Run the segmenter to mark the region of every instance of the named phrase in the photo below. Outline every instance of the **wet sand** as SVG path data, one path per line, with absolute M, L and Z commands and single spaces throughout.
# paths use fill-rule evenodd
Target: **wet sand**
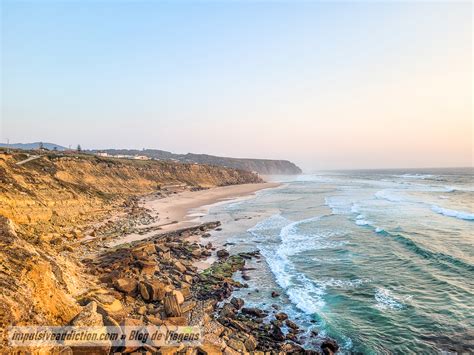
M 159 228 L 159 231 L 154 231 L 143 234 L 133 233 L 113 241 L 108 245 L 111 247 L 130 242 L 147 238 L 160 232 L 172 231 L 180 228 L 189 227 L 200 224 L 198 216 L 205 215 L 210 207 L 215 204 L 252 196 L 255 192 L 265 189 L 279 187 L 279 183 L 268 182 L 264 183 L 233 185 L 213 188 L 205 190 L 195 191 L 187 191 L 175 194 L 164 198 L 148 199 L 144 199 L 143 206 L 151 210 L 153 214 L 157 214 L 159 218 L 155 223 L 146 226 Z

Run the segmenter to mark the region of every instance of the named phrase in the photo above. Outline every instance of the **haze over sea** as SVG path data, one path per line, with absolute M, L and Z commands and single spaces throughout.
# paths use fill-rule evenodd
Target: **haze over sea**
M 474 351 L 474 253 L 473 249 L 474 203 L 473 168 L 458 169 L 383 170 L 331 172 L 285 178 L 280 188 L 261 191 L 255 198 L 214 206 L 202 220 L 223 220 L 223 230 L 214 233 L 210 239 L 216 245 L 225 245 L 231 252 L 259 250 L 264 257 L 261 261 L 250 261 L 247 267 L 256 269 L 249 271 L 249 288 L 238 291 L 250 304 L 261 306 L 273 312 L 275 304 L 311 330 L 336 338 L 346 351 L 369 353 L 406 352 Z M 280 292 L 280 297 L 272 298 L 271 291 Z

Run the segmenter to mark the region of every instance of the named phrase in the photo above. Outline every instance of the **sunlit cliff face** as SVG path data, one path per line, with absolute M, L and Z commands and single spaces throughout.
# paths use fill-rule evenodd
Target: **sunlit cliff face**
M 50 141 L 67 146 L 80 144 L 85 148 L 156 148 L 182 153 L 190 152 L 241 157 L 286 158 L 294 161 L 306 169 L 337 168 L 466 166 L 472 165 L 472 6 L 471 2 L 443 3 L 400 2 L 332 3 L 327 2 L 277 3 L 126 3 L 92 2 L 52 3 L 7 1 L 3 8 L 3 59 L 1 141 Z

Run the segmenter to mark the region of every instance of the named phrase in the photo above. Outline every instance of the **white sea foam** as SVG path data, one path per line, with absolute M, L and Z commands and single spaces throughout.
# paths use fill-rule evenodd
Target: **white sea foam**
M 410 296 L 403 298 L 397 296 L 393 294 L 393 292 L 389 290 L 382 287 L 378 287 L 376 291 L 374 296 L 377 303 L 376 303 L 375 307 L 381 310 L 402 310 L 405 306 L 405 302 L 411 298 Z
M 428 179 L 432 179 L 437 177 L 437 176 L 429 174 L 410 174 L 406 173 L 408 174 L 398 175 L 394 175 L 397 177 L 409 179 L 423 179 L 421 180 Z
M 391 190 L 381 190 L 377 192 L 376 191 L 375 196 L 377 199 L 386 200 L 390 202 L 403 202 L 407 200 L 398 195 Z
M 432 209 L 435 212 L 446 216 L 453 217 L 464 220 L 474 220 L 474 214 L 472 213 L 443 208 L 439 206 L 433 204 Z
M 372 280 L 366 279 L 343 280 L 331 278 L 326 280 L 320 281 L 318 283 L 326 287 L 343 288 L 343 289 L 354 288 L 361 286 L 362 284 L 370 282 Z
M 354 222 L 358 225 L 361 226 L 370 226 L 372 222 L 369 221 L 364 219 L 358 219 Z
M 250 232 L 258 235 L 268 233 L 268 228 L 275 229 L 275 223 L 281 224 L 286 222 L 286 225 L 282 226 L 279 233 L 280 243 L 278 244 L 259 245 L 260 250 L 275 277 L 277 282 L 284 290 L 294 305 L 305 313 L 311 314 L 319 311 L 324 304 L 323 298 L 325 285 L 319 285 L 302 274 L 296 272 L 295 267 L 290 258 L 292 256 L 303 251 L 313 248 L 320 248 L 329 247 L 336 244 L 329 241 L 324 242 L 323 237 L 318 238 L 314 236 L 302 233 L 298 233 L 298 227 L 303 224 L 310 223 L 319 220 L 320 216 L 310 218 L 298 221 L 292 222 L 281 216 L 275 215 L 253 227 Z

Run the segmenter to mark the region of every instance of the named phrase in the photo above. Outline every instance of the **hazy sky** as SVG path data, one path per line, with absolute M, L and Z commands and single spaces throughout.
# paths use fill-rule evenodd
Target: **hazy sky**
M 292 160 L 307 170 L 334 168 L 467 166 L 472 164 L 473 129 L 472 124 L 472 2 L 372 1 L 368 2 L 172 1 L 36 1 L 27 2 L 2 0 L 2 111 L 0 140 L 14 142 L 46 141 L 67 146 L 81 144 L 83 148 L 156 148 L 181 153 L 192 152 L 241 157 L 283 158 Z

